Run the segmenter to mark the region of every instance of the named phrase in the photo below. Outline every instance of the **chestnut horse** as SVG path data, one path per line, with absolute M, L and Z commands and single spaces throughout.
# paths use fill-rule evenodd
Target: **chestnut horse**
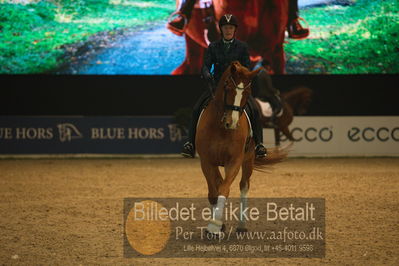
M 257 62 L 263 59 L 262 65 L 270 72 L 278 74 L 285 74 L 285 56 L 283 46 L 288 18 L 288 0 L 266 0 L 262 1 L 256 0 L 213 0 L 214 11 L 217 21 L 226 13 L 234 14 L 240 23 L 237 32 L 237 38 L 244 41 L 248 44 L 251 61 L 251 69 L 255 66 Z M 191 18 L 187 26 L 185 34 L 186 46 L 186 57 L 183 63 L 172 72 L 173 75 L 186 74 L 199 74 L 203 61 L 203 54 L 208 45 L 204 35 L 204 24 L 201 9 L 194 8 Z
M 233 61 L 224 73 L 216 89 L 215 94 L 203 112 L 198 123 L 195 143 L 200 157 L 202 171 L 206 179 L 208 186 L 208 198 L 210 203 L 213 207 L 213 218 L 208 225 L 208 232 L 215 234 L 220 234 L 222 229 L 222 216 L 225 200 L 229 195 L 230 187 L 242 166 L 242 175 L 240 183 L 241 199 L 241 203 L 246 207 L 247 194 L 249 187 L 249 180 L 253 170 L 261 170 L 271 164 L 279 162 L 287 156 L 287 153 L 282 150 L 275 149 L 270 151 L 266 157 L 261 159 L 255 159 L 254 142 L 251 138 L 249 120 L 244 112 L 244 108 L 251 93 L 251 79 L 259 72 L 261 68 L 251 72 L 237 61 Z M 241 220 L 237 230 L 245 230 L 245 220 Z M 223 179 L 218 166 L 224 166 L 225 177 Z
M 289 125 L 292 123 L 294 115 L 301 115 L 305 113 L 309 104 L 310 104 L 312 93 L 311 89 L 304 87 L 298 87 L 290 91 L 282 93 L 281 96 L 283 108 L 283 113 L 279 118 L 278 116 L 271 127 L 271 123 L 270 118 L 262 116 L 261 118 L 262 122 L 264 128 L 274 128 L 275 140 L 275 144 L 276 146 L 280 145 L 280 131 L 286 136 L 289 141 L 295 141 L 289 129 Z M 260 108 L 259 104 L 256 100 L 259 109 Z

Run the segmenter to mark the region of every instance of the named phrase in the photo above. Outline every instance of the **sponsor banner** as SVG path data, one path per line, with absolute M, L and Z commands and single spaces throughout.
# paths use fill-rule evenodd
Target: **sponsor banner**
M 351 155 L 356 156 L 399 156 L 399 117 L 395 116 L 393 117 L 295 117 L 293 122 L 289 127 L 295 140 L 290 156 L 347 156 Z M 264 139 L 267 146 L 274 145 L 274 132 L 270 129 L 264 129 Z M 285 136 L 281 136 L 282 145 L 288 144 L 288 140 Z
M 73 153 L 92 154 L 167 154 L 179 152 L 185 139 L 185 132 L 178 127 L 173 121 L 173 117 L 50 117 L 32 117 L 8 116 L 6 117 L 0 117 L 0 154 L 68 154 Z
M 186 139 L 186 132 L 178 127 L 174 122 L 173 117 L 108 117 L 62 117 L 2 116 L 0 120 L 0 154 L 158 154 L 176 154 L 180 152 L 183 143 Z M 295 140 L 290 156 L 399 156 L 399 117 L 296 117 L 289 127 Z M 274 132 L 270 129 L 264 129 L 264 139 L 267 146 L 274 146 Z M 282 145 L 288 144 L 287 139 L 282 135 Z

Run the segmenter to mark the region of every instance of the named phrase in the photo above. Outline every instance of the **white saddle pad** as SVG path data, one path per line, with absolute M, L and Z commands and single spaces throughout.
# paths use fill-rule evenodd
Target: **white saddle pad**
M 261 99 L 255 98 L 255 100 L 259 103 L 262 115 L 265 117 L 271 117 L 273 113 L 273 111 L 271 106 L 269 102 L 265 102 L 260 100 Z M 276 117 L 280 117 L 283 113 L 283 110 L 281 110 L 276 116 Z
M 254 99 L 259 103 L 262 115 L 266 117 L 271 117 L 273 113 L 270 103 L 268 102 L 261 101 L 260 99 L 256 98 Z

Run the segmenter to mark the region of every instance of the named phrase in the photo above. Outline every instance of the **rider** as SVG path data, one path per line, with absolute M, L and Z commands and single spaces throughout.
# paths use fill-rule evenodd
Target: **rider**
M 181 0 L 178 12 L 172 13 L 172 17 L 175 15 L 179 15 L 167 24 L 167 28 L 177 35 L 182 36 L 189 21 L 190 20 L 192 11 L 195 4 L 196 0 Z M 300 40 L 306 38 L 309 34 L 309 29 L 301 26 L 299 20 L 303 20 L 299 16 L 298 0 L 289 0 L 289 4 L 288 21 L 287 29 L 289 38 L 296 39 Z M 216 41 L 218 37 L 217 37 L 215 28 L 213 8 L 212 4 L 212 0 L 199 0 L 205 4 L 199 5 L 203 11 L 204 20 L 207 31 L 207 37 L 209 41 Z
M 210 89 L 205 91 L 198 100 L 193 109 L 193 115 L 189 131 L 188 142 L 185 143 L 181 154 L 186 157 L 190 157 L 194 158 L 195 154 L 195 149 L 194 145 L 195 141 L 196 126 L 202 109 L 210 99 L 216 85 L 231 62 L 238 60 L 244 67 L 249 67 L 250 62 L 247 44 L 234 38 L 238 24 L 236 17 L 230 14 L 226 14 L 219 20 L 219 26 L 222 35 L 222 39 L 216 42 L 211 43 L 205 53 L 204 58 L 204 64 L 202 70 L 202 76 L 206 81 Z M 246 109 L 249 114 L 252 127 L 254 140 L 256 145 L 255 149 L 256 157 L 261 158 L 266 156 L 267 152 L 263 144 L 263 133 L 258 110 L 254 98 L 250 95 Z M 266 72 L 261 70 L 252 82 L 252 94 L 255 96 L 271 96 L 271 104 L 278 102 L 278 91 L 272 85 L 270 77 Z M 213 66 L 213 76 L 210 71 Z M 281 110 L 281 106 L 276 108 Z

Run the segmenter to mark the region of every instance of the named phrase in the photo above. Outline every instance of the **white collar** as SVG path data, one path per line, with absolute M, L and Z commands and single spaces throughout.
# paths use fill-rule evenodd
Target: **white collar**
M 223 37 L 222 39 L 223 43 L 226 44 L 232 44 L 234 40 L 234 38 L 233 38 L 230 40 L 225 40 Z

